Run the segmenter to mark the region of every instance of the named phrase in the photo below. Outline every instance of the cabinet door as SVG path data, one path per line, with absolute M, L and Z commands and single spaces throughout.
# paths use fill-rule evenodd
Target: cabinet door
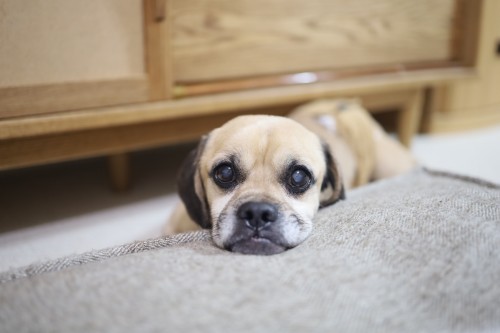
M 155 1 L 145 0 L 50 0 L 39 1 L 17 0 L 0 0 L 0 118 L 12 117 L 144 101 L 160 99 L 166 97 L 164 70 L 163 64 L 155 59 L 160 59 L 157 54 L 163 52 L 160 41 L 161 23 L 155 22 L 154 11 Z
M 364 68 L 391 64 L 402 65 L 413 63 L 449 61 L 453 59 L 454 30 L 458 0 L 452 0 L 284 0 L 172 0 L 172 9 L 174 38 L 173 47 L 175 65 L 174 76 L 176 82 L 185 83 L 234 79 L 239 78 L 344 68 Z

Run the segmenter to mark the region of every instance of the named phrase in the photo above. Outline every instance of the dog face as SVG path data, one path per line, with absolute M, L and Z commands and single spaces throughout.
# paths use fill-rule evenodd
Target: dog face
M 273 116 L 241 116 L 230 121 L 203 138 L 197 148 L 191 153 L 182 166 L 178 181 L 179 193 L 191 218 L 203 228 L 211 228 L 214 242 L 220 247 L 236 252 L 247 254 L 276 254 L 296 246 L 305 240 L 312 230 L 312 219 L 319 207 L 333 204 L 344 196 L 343 189 L 338 171 L 331 155 L 316 135 L 291 119 Z

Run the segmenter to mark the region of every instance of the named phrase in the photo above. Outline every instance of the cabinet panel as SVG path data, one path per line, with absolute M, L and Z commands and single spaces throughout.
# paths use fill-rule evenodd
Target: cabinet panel
M 265 75 L 330 69 L 360 67 L 389 64 L 400 64 L 427 61 L 447 61 L 453 57 L 453 27 L 456 2 L 452 0 L 379 0 L 356 0 L 352 1 L 338 0 L 275 0 L 271 1 L 257 0 L 172 0 L 174 77 L 177 82 L 190 82 L 227 79 Z
M 500 43 L 500 1 L 494 0 L 485 1 L 482 19 L 481 35 L 477 62 L 478 78 L 474 80 L 464 81 L 450 86 L 449 93 L 448 110 L 458 111 L 462 110 L 468 112 L 472 109 L 477 108 L 483 108 L 493 106 L 500 106 L 500 53 L 495 52 L 498 43 Z
M 481 23 L 479 27 L 478 50 L 475 69 L 478 74 L 472 78 L 455 82 L 440 87 L 433 92 L 428 116 L 424 125 L 425 130 L 432 132 L 448 132 L 473 129 L 496 124 L 500 124 L 500 54 L 495 51 L 500 40 L 500 0 L 484 0 L 481 10 Z
M 51 0 L 47 1 L 1 0 L 0 5 L 0 74 L 0 87 L 14 87 L 39 84 L 50 84 L 62 82 L 115 79 L 126 77 L 139 77 L 144 75 L 143 19 L 141 2 L 136 0 Z
M 17 0 L 0 0 L 0 118 L 20 116 L 136 102 L 142 102 L 164 98 L 167 94 L 165 87 L 165 66 L 157 60 L 161 58 L 165 63 L 163 28 L 164 23 L 154 18 L 155 0 L 53 0 L 39 1 Z

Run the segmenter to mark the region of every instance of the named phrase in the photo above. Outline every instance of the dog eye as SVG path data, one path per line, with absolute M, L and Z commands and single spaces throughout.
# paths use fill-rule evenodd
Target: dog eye
M 294 192 L 299 193 L 301 193 L 305 191 L 309 186 L 311 182 L 311 177 L 307 171 L 303 169 L 299 168 L 297 169 L 296 169 L 291 173 L 289 183 L 294 191 Z
M 235 171 L 231 165 L 227 164 L 224 164 L 217 166 L 215 170 L 214 171 L 214 179 L 216 183 L 223 187 L 226 187 L 234 182 L 236 178 L 236 174 Z

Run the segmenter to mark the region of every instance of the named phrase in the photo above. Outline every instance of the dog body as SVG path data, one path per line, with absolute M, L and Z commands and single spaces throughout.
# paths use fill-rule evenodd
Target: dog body
M 231 251 L 249 254 L 275 254 L 296 246 L 305 240 L 312 230 L 312 220 L 319 207 L 333 204 L 345 196 L 339 172 L 327 146 L 313 133 L 295 121 L 283 117 L 258 115 L 237 117 L 204 137 L 182 166 L 178 181 L 179 193 L 189 215 L 194 222 L 203 228 L 211 228 L 214 242 L 220 247 Z M 182 208 L 174 214 L 173 224 L 169 224 L 169 233 L 190 230 L 191 226 L 180 217 L 183 213 Z
M 337 158 L 343 178 L 343 183 L 346 190 L 364 185 L 371 181 L 392 177 L 405 173 L 416 167 L 418 163 L 409 151 L 400 143 L 388 135 L 378 123 L 373 119 L 368 111 L 364 109 L 356 99 L 326 99 L 311 102 L 298 107 L 289 116 L 319 136 L 323 141 L 327 143 Z

